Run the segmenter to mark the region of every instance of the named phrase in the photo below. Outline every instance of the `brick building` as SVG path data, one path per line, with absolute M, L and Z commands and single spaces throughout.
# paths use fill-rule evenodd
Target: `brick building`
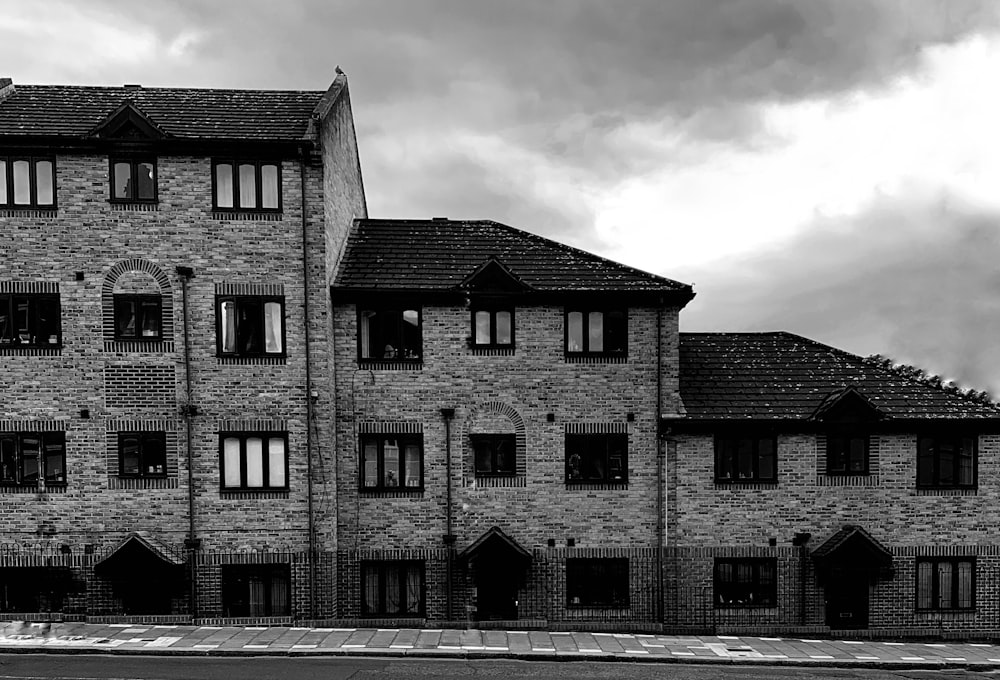
M 333 549 L 322 478 L 309 472 L 329 463 L 332 432 L 327 289 L 348 223 L 367 215 L 346 78 L 340 73 L 327 92 L 33 86 L 0 80 L 0 290 L 0 391 L 4 396 L 0 422 L 0 611 L 101 615 L 290 618 L 333 615 L 332 579 L 315 556 Z

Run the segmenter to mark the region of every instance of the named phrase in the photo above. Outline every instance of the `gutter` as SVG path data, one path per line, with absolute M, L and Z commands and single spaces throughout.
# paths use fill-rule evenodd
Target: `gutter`
M 198 571 L 195 557 L 202 541 L 196 536 L 193 460 L 193 445 L 192 418 L 197 415 L 197 409 L 193 402 L 190 350 L 188 287 L 194 273 L 192 267 L 178 266 L 174 271 L 181 276 L 184 347 L 185 387 L 186 400 L 181 410 L 185 422 L 186 438 L 187 488 L 188 504 L 188 529 L 185 547 L 188 553 L 189 579 L 189 612 L 193 621 L 198 615 L 197 582 Z

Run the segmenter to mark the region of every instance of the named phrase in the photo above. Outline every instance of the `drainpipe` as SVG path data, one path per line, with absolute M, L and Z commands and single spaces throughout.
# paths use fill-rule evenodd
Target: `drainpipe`
M 307 237 L 307 214 L 305 149 L 300 147 L 299 154 L 301 213 L 303 290 L 304 300 L 303 306 L 304 322 L 306 406 L 307 491 L 308 555 L 309 577 L 308 575 L 309 614 L 310 619 L 315 619 L 316 548 L 313 497 L 313 465 L 312 442 L 313 400 L 316 396 L 313 391 L 311 379 L 310 327 L 311 320 L 309 300 L 310 296 Z
M 192 619 L 196 619 L 198 614 L 196 553 L 200 547 L 200 539 L 196 537 L 195 520 L 195 498 L 193 465 L 192 418 L 197 415 L 197 409 L 194 403 L 191 376 L 188 287 L 194 273 L 191 267 L 179 266 L 174 270 L 181 277 L 182 291 L 182 305 L 184 349 L 185 383 L 186 402 L 181 410 L 185 422 L 188 501 L 188 530 L 185 546 L 188 554 L 189 576 L 189 611 Z
M 447 550 L 446 565 L 446 617 L 448 621 L 453 621 L 453 557 L 455 538 L 453 531 L 452 498 L 451 434 L 451 422 L 455 413 L 455 408 L 441 408 L 441 414 L 444 420 L 445 430 L 446 476 L 446 530 L 444 541 Z
M 662 425 L 662 299 L 657 309 L 657 402 L 656 409 L 657 449 L 657 505 L 656 512 L 657 516 L 656 537 L 657 549 L 656 553 L 657 571 L 658 576 L 656 589 L 657 595 L 657 603 L 656 610 L 658 622 L 662 624 L 664 620 L 664 562 L 663 558 L 664 544 L 666 504 L 665 491 L 665 452 L 666 442 L 661 430 Z

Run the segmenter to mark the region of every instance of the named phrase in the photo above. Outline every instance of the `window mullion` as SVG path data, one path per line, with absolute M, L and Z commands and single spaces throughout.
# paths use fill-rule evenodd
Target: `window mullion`
M 243 435 L 239 438 L 240 450 L 240 488 L 248 488 L 247 480 L 248 478 L 247 445 L 247 435 Z

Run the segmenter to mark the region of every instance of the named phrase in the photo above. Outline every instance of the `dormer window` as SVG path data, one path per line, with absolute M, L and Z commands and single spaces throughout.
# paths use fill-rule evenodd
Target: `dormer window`
M 213 165 L 214 210 L 224 210 L 259 212 L 277 212 L 281 211 L 280 164 L 273 162 L 266 162 L 250 160 L 214 160 Z
M 157 181 L 155 160 L 151 158 L 111 158 L 111 201 L 115 202 L 142 203 L 152 203 L 157 201 Z
M 52 157 L 8 156 L 0 155 L 0 208 L 47 209 L 55 208 L 55 161 Z

